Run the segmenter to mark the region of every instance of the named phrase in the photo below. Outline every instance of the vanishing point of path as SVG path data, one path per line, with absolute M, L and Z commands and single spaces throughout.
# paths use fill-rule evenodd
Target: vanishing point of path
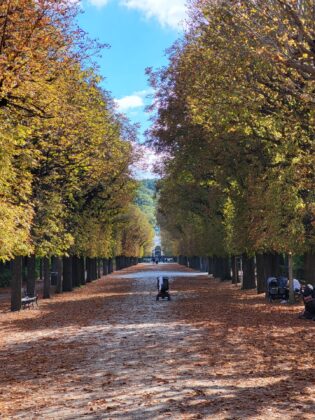
M 174 264 L 170 265 L 141 265 L 114 274 L 72 292 L 55 297 L 48 301 L 41 300 L 39 309 L 27 310 L 16 313 L 0 312 L 0 419 L 175 419 L 315 419 L 315 359 L 314 344 L 315 322 L 296 319 L 301 306 L 269 305 L 253 291 L 243 292 L 229 283 L 222 283 Z M 177 273 L 171 283 L 172 301 L 155 301 L 156 289 L 156 270 Z

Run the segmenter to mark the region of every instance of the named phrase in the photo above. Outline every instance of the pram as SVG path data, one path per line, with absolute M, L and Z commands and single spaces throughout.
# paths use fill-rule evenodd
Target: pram
M 267 291 L 266 296 L 270 303 L 271 302 L 278 299 L 285 300 L 289 299 L 288 298 L 288 289 L 286 286 L 287 279 L 283 277 L 275 278 L 277 277 L 269 277 L 267 280 Z
M 271 302 L 278 299 L 281 300 L 289 300 L 289 288 L 288 279 L 283 276 L 279 277 L 269 277 L 267 280 L 267 287 L 266 298 Z M 295 278 L 293 279 L 294 297 L 294 301 L 299 301 L 302 295 L 301 285 L 299 281 Z
M 158 293 L 156 297 L 157 302 L 161 297 L 162 299 L 167 298 L 168 300 L 172 300 L 171 299 L 169 292 L 169 278 L 167 277 L 161 277 L 161 276 L 157 278 L 157 285 Z

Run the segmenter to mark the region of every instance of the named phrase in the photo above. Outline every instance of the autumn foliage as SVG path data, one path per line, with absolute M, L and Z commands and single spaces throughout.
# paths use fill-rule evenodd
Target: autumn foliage
M 236 1 L 191 1 L 189 23 L 185 36 L 176 43 L 169 52 L 169 66 L 156 71 L 147 70 L 151 83 L 156 90 L 156 101 L 152 108 L 156 110 L 156 118 L 148 134 L 150 143 L 169 157 L 161 170 L 163 177 L 160 186 L 159 220 L 163 227 L 165 238 L 173 237 L 173 248 L 176 253 L 189 256 L 198 255 L 223 256 L 247 254 L 283 253 L 314 256 L 314 225 L 315 215 L 314 192 L 314 58 L 315 54 L 314 9 L 312 2 L 278 0 L 237 2 Z M 311 271 L 305 274 L 309 281 L 315 280 Z
M 135 130 L 124 117 L 118 114 L 109 93 L 100 87 L 101 78 L 92 64 L 94 55 L 99 53 L 104 46 L 88 39 L 86 35 L 77 25 L 78 3 L 65 0 L 8 0 L 0 3 L 0 198 L 0 260 L 7 260 L 22 256 L 34 255 L 46 258 L 68 256 L 110 258 L 117 255 L 140 256 L 145 245 L 150 243 L 152 236 L 152 226 L 138 224 L 136 233 L 128 221 L 135 211 L 132 206 L 138 185 L 133 178 L 130 168 L 137 158 L 133 146 L 136 136 Z M 132 230 L 133 245 L 124 240 L 120 230 L 127 231 Z

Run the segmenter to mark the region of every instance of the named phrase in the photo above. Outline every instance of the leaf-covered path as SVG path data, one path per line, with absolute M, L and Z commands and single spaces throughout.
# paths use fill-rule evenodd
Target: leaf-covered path
M 301 308 L 266 304 L 263 298 L 252 292 L 241 292 L 237 287 L 201 276 L 195 276 L 191 270 L 174 265 L 141 265 L 104 278 L 72 293 L 57 296 L 49 301 L 40 301 L 40 309 L 0 315 L 1 326 L 0 357 L 1 362 L 0 403 L 0 419 L 7 419 L 209 419 L 314 419 L 315 405 L 315 363 L 314 344 L 315 322 L 296 319 Z M 155 272 L 156 268 L 166 271 L 182 271 L 183 275 L 173 280 L 171 284 L 172 301 L 155 302 Z

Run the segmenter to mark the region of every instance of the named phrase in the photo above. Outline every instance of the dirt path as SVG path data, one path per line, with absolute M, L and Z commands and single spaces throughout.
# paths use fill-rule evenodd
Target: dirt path
M 175 265 L 159 266 L 164 271 L 182 270 L 183 274 L 171 283 L 172 301 L 155 301 L 155 266 L 143 265 L 107 277 L 71 293 L 56 297 L 49 301 L 41 301 L 39 310 L 0 314 L 0 367 L 0 419 L 199 419 L 315 419 L 315 359 L 314 344 L 315 322 L 298 320 L 297 315 L 301 308 L 266 304 L 263 298 L 252 292 L 242 292 L 228 283 L 220 283 L 203 276 L 194 276 L 191 271 Z

